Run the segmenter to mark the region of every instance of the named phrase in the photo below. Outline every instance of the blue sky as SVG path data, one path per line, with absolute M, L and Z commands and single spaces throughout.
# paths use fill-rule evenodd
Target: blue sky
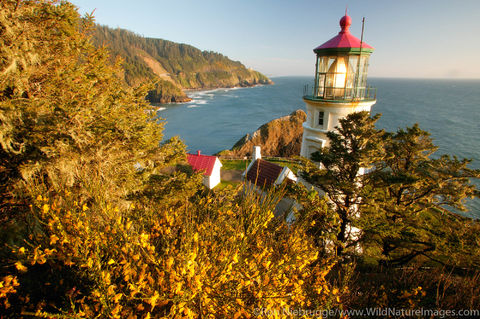
M 112 0 L 72 0 L 82 13 L 90 13 L 95 9 L 94 15 L 98 23 L 130 30 L 141 35 L 190 44 L 202 50 L 216 51 L 270 76 L 295 75 L 314 75 L 314 57 L 313 48 L 335 36 L 340 31 L 338 23 L 348 4 L 348 13 L 353 19 L 351 33 L 360 38 L 362 17 L 366 18 L 364 41 L 376 48 L 370 60 L 369 76 L 376 77 L 448 78 L 480 78 L 480 0 L 336 0 L 237 0 L 138 0 L 134 1 Z

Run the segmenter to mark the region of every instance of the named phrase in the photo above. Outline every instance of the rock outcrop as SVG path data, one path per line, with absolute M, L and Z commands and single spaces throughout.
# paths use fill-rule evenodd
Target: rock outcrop
M 251 134 L 247 134 L 243 137 L 233 146 L 231 150 L 226 150 L 219 153 L 219 155 L 223 156 L 240 157 L 251 156 L 253 146 L 261 146 L 262 156 L 291 157 L 300 155 L 300 151 L 303 132 L 303 128 L 302 124 L 306 119 L 306 113 L 302 110 L 298 110 L 288 115 L 271 121 L 263 125 Z
M 169 103 L 179 103 L 188 102 L 192 100 L 192 99 L 188 97 L 185 93 L 174 84 L 169 81 L 165 80 L 158 80 L 155 85 L 155 89 L 148 92 L 147 99 L 149 101 L 152 103 L 162 103 L 160 104 Z

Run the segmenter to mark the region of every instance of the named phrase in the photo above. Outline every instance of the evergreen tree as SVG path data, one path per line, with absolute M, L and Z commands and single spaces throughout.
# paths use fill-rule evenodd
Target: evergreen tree
M 475 196 L 476 189 L 469 179 L 480 177 L 480 171 L 468 168 L 469 160 L 445 155 L 435 158 L 434 154 L 438 148 L 434 145 L 429 133 L 422 130 L 416 125 L 388 134 L 385 145 L 386 157 L 376 165 L 377 170 L 372 179 L 371 191 L 366 198 L 369 208 L 364 210 L 361 225 L 365 235 L 365 239 L 380 246 L 381 252 L 386 261 L 392 264 L 403 264 L 418 256 L 424 256 L 432 258 L 438 254 L 442 255 L 441 259 L 453 263 L 460 262 L 459 258 L 444 258 L 458 256 L 475 249 L 475 241 L 468 233 L 476 227 L 476 223 L 446 209 L 465 210 L 464 199 Z M 479 260 L 469 260 L 480 265 Z
M 468 168 L 469 160 L 444 155 L 436 158 L 432 156 L 437 149 L 428 134 L 416 125 L 405 130 L 401 129 L 394 133 L 386 133 L 382 130 L 378 130 L 373 126 L 379 116 L 369 117 L 368 112 L 352 113 L 341 121 L 337 130 L 329 133 L 330 145 L 319 152 L 312 154 L 312 161 L 305 161 L 304 178 L 321 189 L 325 194 L 328 201 L 339 216 L 341 222 L 337 237 L 338 253 L 342 253 L 343 246 L 351 246 L 360 241 L 374 250 L 379 249 L 381 253 L 381 259 L 390 264 L 404 264 L 419 256 L 425 256 L 440 262 L 460 263 L 460 256 L 468 256 L 473 251 L 478 251 L 478 236 L 476 230 L 479 226 L 475 221 L 466 219 L 448 210 L 452 208 L 464 210 L 463 202 L 465 198 L 478 196 L 478 191 L 469 179 L 480 177 L 480 171 Z M 480 265 L 478 258 L 461 258 L 462 263 Z M 348 236 L 353 226 L 360 229 L 356 237 Z
M 61 188 L 66 186 L 81 189 L 109 189 L 108 196 L 118 198 L 125 195 L 128 189 L 134 189 L 144 177 L 162 166 L 167 160 L 159 150 L 158 146 L 162 138 L 162 124 L 153 121 L 144 98 L 148 87 L 133 89 L 124 87 L 117 75 L 119 68 L 111 64 L 106 49 L 96 49 L 91 43 L 88 34 L 92 24 L 91 19 L 80 19 L 72 4 L 53 1 L 2 1 L 1 8 L 3 34 L 0 40 L 1 69 L 3 75 L 0 81 L 1 128 L 0 133 L 2 186 L 1 195 L 11 199 L 13 190 L 34 181 L 48 183 L 48 187 Z M 170 154 L 182 156 L 184 148 Z M 137 163 L 145 168 L 141 171 L 134 169 Z
M 337 253 L 341 253 L 344 247 L 354 245 L 357 240 L 352 234 L 352 222 L 358 218 L 360 208 L 363 204 L 364 189 L 371 173 L 363 174 L 363 170 L 372 168 L 374 164 L 384 156 L 383 139 L 384 132 L 376 130 L 374 126 L 379 116 L 370 117 L 368 112 L 358 112 L 349 115 L 345 118 L 340 120 L 340 126 L 336 130 L 326 133 L 330 141 L 330 145 L 312 154 L 312 161 L 305 161 L 302 176 L 308 181 L 321 189 L 339 216 L 340 222 L 339 230 L 337 234 Z

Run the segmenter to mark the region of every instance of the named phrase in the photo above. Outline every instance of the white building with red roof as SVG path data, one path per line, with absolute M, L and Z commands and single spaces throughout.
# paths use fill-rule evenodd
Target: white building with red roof
M 197 154 L 192 154 L 188 153 L 187 158 L 189 165 L 197 172 L 203 172 L 204 175 L 203 184 L 210 189 L 212 189 L 219 184 L 221 179 L 220 174 L 220 168 L 223 166 L 217 156 L 202 155 L 200 151 L 197 151 Z

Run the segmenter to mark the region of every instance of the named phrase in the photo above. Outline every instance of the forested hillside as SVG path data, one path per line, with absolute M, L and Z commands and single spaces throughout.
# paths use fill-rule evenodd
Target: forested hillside
M 180 44 L 166 40 L 142 37 L 124 29 L 113 29 L 103 25 L 95 28 L 93 42 L 98 46 L 106 46 L 111 52 L 113 57 L 119 56 L 123 58 L 123 76 L 127 84 L 134 86 L 146 80 L 154 80 L 157 88 L 149 93 L 148 98 L 151 102 L 181 102 L 188 99 L 181 89 L 203 89 L 223 87 L 248 86 L 259 84 L 270 84 L 271 82 L 267 77 L 256 71 L 246 68 L 241 62 L 233 61 L 221 54 L 209 51 L 202 51 L 192 46 L 185 44 Z

